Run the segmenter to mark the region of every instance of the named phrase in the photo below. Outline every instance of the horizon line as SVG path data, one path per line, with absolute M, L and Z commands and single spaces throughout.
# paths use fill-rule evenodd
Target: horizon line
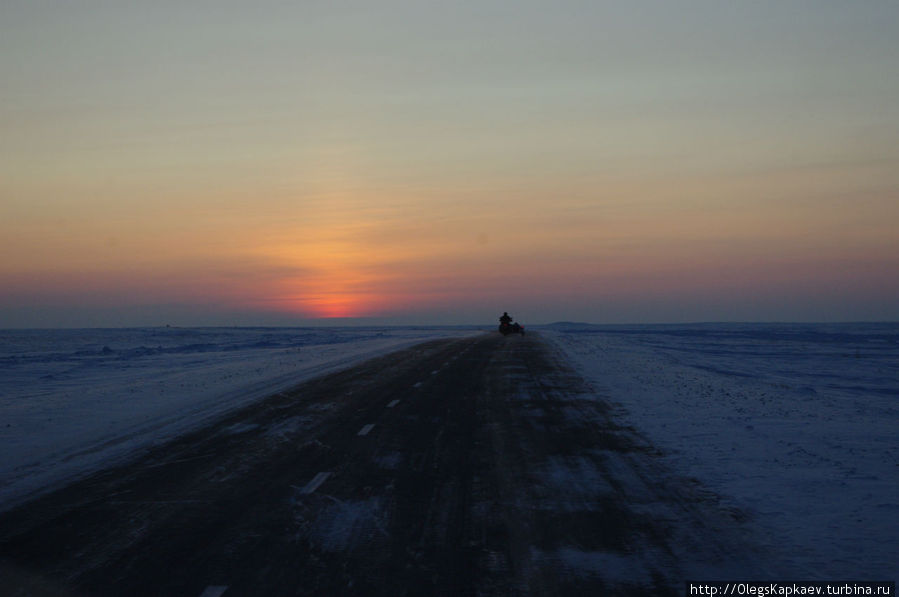
M 249 324 L 233 325 L 174 325 L 170 324 L 152 325 L 86 326 L 73 325 L 69 326 L 22 326 L 0 327 L 0 331 L 67 330 L 116 330 L 139 329 L 283 329 L 306 328 L 439 328 L 484 327 L 494 328 L 496 324 L 483 322 L 479 323 L 436 324 L 420 323 L 380 323 L 359 321 L 360 318 L 323 318 L 291 324 L 269 325 L 264 324 L 256 325 Z M 831 321 L 811 320 L 717 320 L 676 322 L 670 321 L 638 322 L 594 322 L 561 320 L 551 322 L 522 324 L 526 327 L 538 328 L 562 325 L 575 325 L 601 327 L 646 326 L 692 326 L 715 325 L 840 325 L 863 324 L 899 324 L 899 320 L 835 320 Z M 352 320 L 352 322 L 336 323 L 319 323 L 342 319 Z

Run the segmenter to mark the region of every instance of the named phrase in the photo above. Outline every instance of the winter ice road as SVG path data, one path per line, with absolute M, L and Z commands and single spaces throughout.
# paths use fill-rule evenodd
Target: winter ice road
M 234 413 L 213 426 L 151 450 L 127 466 L 107 470 L 0 516 L 0 579 L 3 595 L 106 596 L 455 595 L 682 594 L 684 578 L 767 577 L 769 573 L 740 513 L 724 510 L 697 484 L 667 473 L 650 443 L 632 429 L 616 425 L 607 399 L 590 389 L 537 335 L 506 337 L 487 335 L 427 343 L 303 384 Z

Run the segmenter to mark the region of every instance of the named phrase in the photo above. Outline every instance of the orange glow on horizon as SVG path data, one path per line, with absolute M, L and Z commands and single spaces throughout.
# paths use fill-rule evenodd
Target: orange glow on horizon
M 423 303 L 428 290 L 420 288 L 422 274 L 430 265 L 429 260 L 447 250 L 444 240 L 434 236 L 423 239 L 410 229 L 410 222 L 381 207 L 375 216 L 358 206 L 359 198 L 333 197 L 330 208 L 346 204 L 337 217 L 329 212 L 311 216 L 307 220 L 275 238 L 268 245 L 255 247 L 256 258 L 285 273 L 258 290 L 260 299 L 254 306 L 316 318 L 372 317 L 396 312 L 409 306 Z M 383 206 L 388 202 L 385 198 L 366 198 L 369 203 Z

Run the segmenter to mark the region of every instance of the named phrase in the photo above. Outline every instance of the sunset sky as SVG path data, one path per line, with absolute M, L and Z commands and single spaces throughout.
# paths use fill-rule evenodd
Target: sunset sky
M 899 320 L 899 1 L 719 1 L 369 1 L 155 2 L 3 0 L 0 17 L 0 327 L 163 325 L 291 325 L 327 318 L 326 323 L 485 323 L 507 310 L 522 322 L 850 321 Z

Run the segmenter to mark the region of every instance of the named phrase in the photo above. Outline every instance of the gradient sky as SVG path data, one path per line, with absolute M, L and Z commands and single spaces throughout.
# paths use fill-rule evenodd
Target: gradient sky
M 493 321 L 505 309 L 522 322 L 845 321 L 899 320 L 899 4 L 893 0 L 837 1 L 417 1 L 148 2 L 3 0 L 0 17 L 0 327 L 294 324 L 327 317 L 329 322 L 478 323 Z

